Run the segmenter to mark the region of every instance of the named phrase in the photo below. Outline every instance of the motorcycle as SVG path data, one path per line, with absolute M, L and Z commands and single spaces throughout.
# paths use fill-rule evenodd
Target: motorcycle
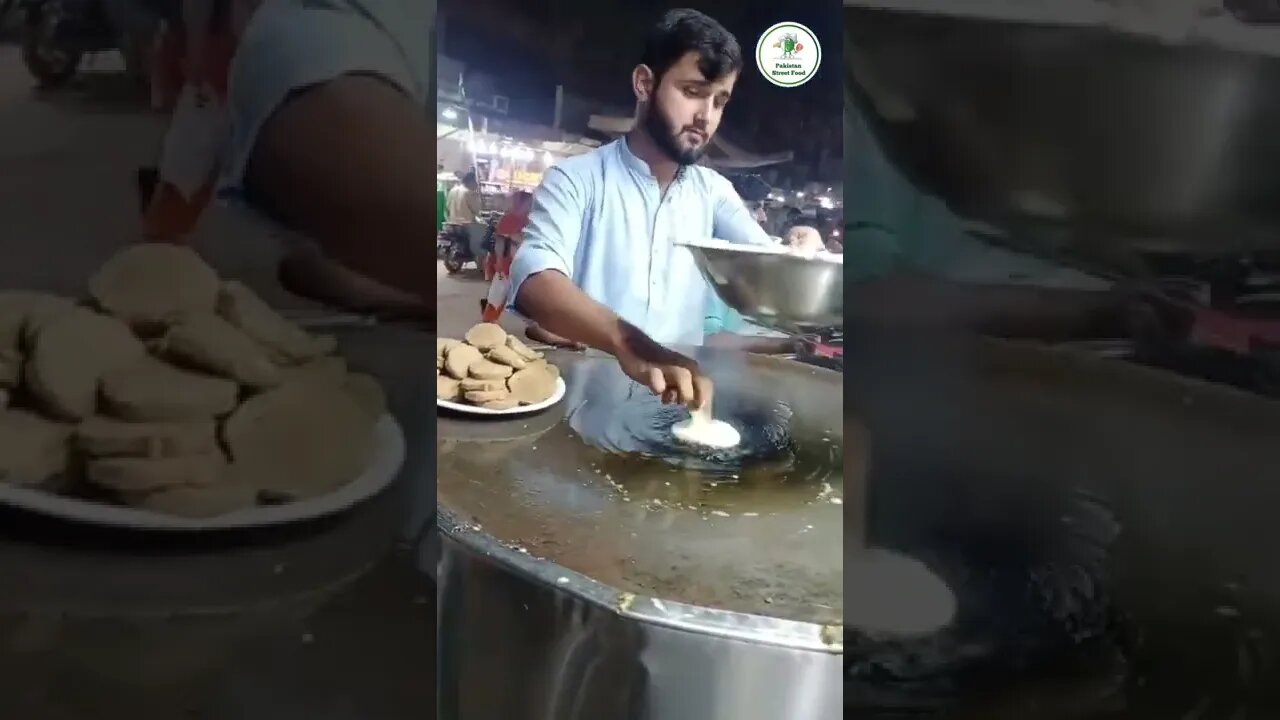
M 159 20 L 141 8 L 129 17 L 115 17 L 106 0 L 18 0 L 23 18 L 21 52 L 24 64 L 43 88 L 62 86 L 77 73 L 86 54 L 119 50 L 124 55 L 127 72 L 136 78 L 145 78 L 145 52 Z
M 443 260 L 446 269 L 451 275 L 460 272 L 468 262 L 474 262 L 475 258 L 471 249 L 470 234 L 466 225 L 447 224 L 440 234 L 437 245 L 437 253 Z
M 442 257 L 446 270 L 452 275 L 461 272 L 467 263 L 475 263 L 479 266 L 479 259 L 473 251 L 469 226 L 453 224 L 446 224 L 438 238 L 437 245 L 437 256 Z M 483 238 L 480 244 L 482 253 L 492 251 L 495 245 L 494 236 L 500 213 L 486 211 L 480 214 L 479 219 L 485 226 Z

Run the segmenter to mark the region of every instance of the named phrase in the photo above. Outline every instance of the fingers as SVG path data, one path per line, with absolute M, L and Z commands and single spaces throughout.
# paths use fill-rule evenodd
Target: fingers
M 661 368 L 657 367 L 650 367 L 646 373 L 646 385 L 650 391 L 663 398 L 666 403 L 665 397 L 668 389 L 668 384 Z
M 701 407 L 698 402 L 699 392 L 695 387 L 695 374 L 687 368 L 673 365 L 663 367 L 653 367 L 648 370 L 645 383 L 650 391 L 659 397 L 664 404 L 681 404 L 694 408 Z
M 695 360 L 664 348 L 646 337 L 639 336 L 634 338 L 628 352 L 619 357 L 626 374 L 645 386 L 665 404 L 681 404 L 695 409 L 701 406 L 700 398 L 706 393 L 695 386 L 695 382 L 701 383 L 705 381 Z
M 696 397 L 694 375 L 689 368 L 681 367 L 676 367 L 672 369 L 673 383 L 678 389 L 678 401 L 683 404 L 692 408 L 697 407 L 696 402 Z
M 698 375 L 694 382 L 694 394 L 693 403 L 690 407 L 695 411 L 710 407 L 712 402 L 713 390 L 713 384 L 709 377 Z

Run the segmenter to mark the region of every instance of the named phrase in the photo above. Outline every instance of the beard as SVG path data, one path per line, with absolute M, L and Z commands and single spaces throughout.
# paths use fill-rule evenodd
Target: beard
M 699 146 L 690 146 L 683 143 L 680 138 L 683 128 L 674 128 L 655 100 L 648 105 L 644 112 L 643 125 L 646 131 L 662 151 L 672 160 L 683 166 L 692 165 L 700 159 L 710 142 L 710 137 Z

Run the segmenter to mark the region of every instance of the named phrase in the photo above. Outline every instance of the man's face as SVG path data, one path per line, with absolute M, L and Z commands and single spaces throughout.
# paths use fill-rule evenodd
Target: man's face
M 646 130 L 669 157 L 682 165 L 694 164 L 702 154 L 718 128 L 724 109 L 730 98 L 737 79 L 737 72 L 712 81 L 707 80 L 698 67 L 698 54 L 690 51 L 669 69 L 649 92 L 642 119 Z

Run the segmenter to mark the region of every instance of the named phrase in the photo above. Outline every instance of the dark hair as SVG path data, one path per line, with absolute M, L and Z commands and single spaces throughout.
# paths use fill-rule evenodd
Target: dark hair
M 468 170 L 461 179 L 461 181 L 464 186 L 468 186 L 477 184 L 477 176 L 475 170 Z
M 741 47 L 735 37 L 717 21 L 698 11 L 690 9 L 673 9 L 664 14 L 651 30 L 646 38 L 641 63 L 654 70 L 655 82 L 659 82 L 665 72 L 689 52 L 698 52 L 698 67 L 707 81 L 714 81 L 741 70 L 743 63 Z

